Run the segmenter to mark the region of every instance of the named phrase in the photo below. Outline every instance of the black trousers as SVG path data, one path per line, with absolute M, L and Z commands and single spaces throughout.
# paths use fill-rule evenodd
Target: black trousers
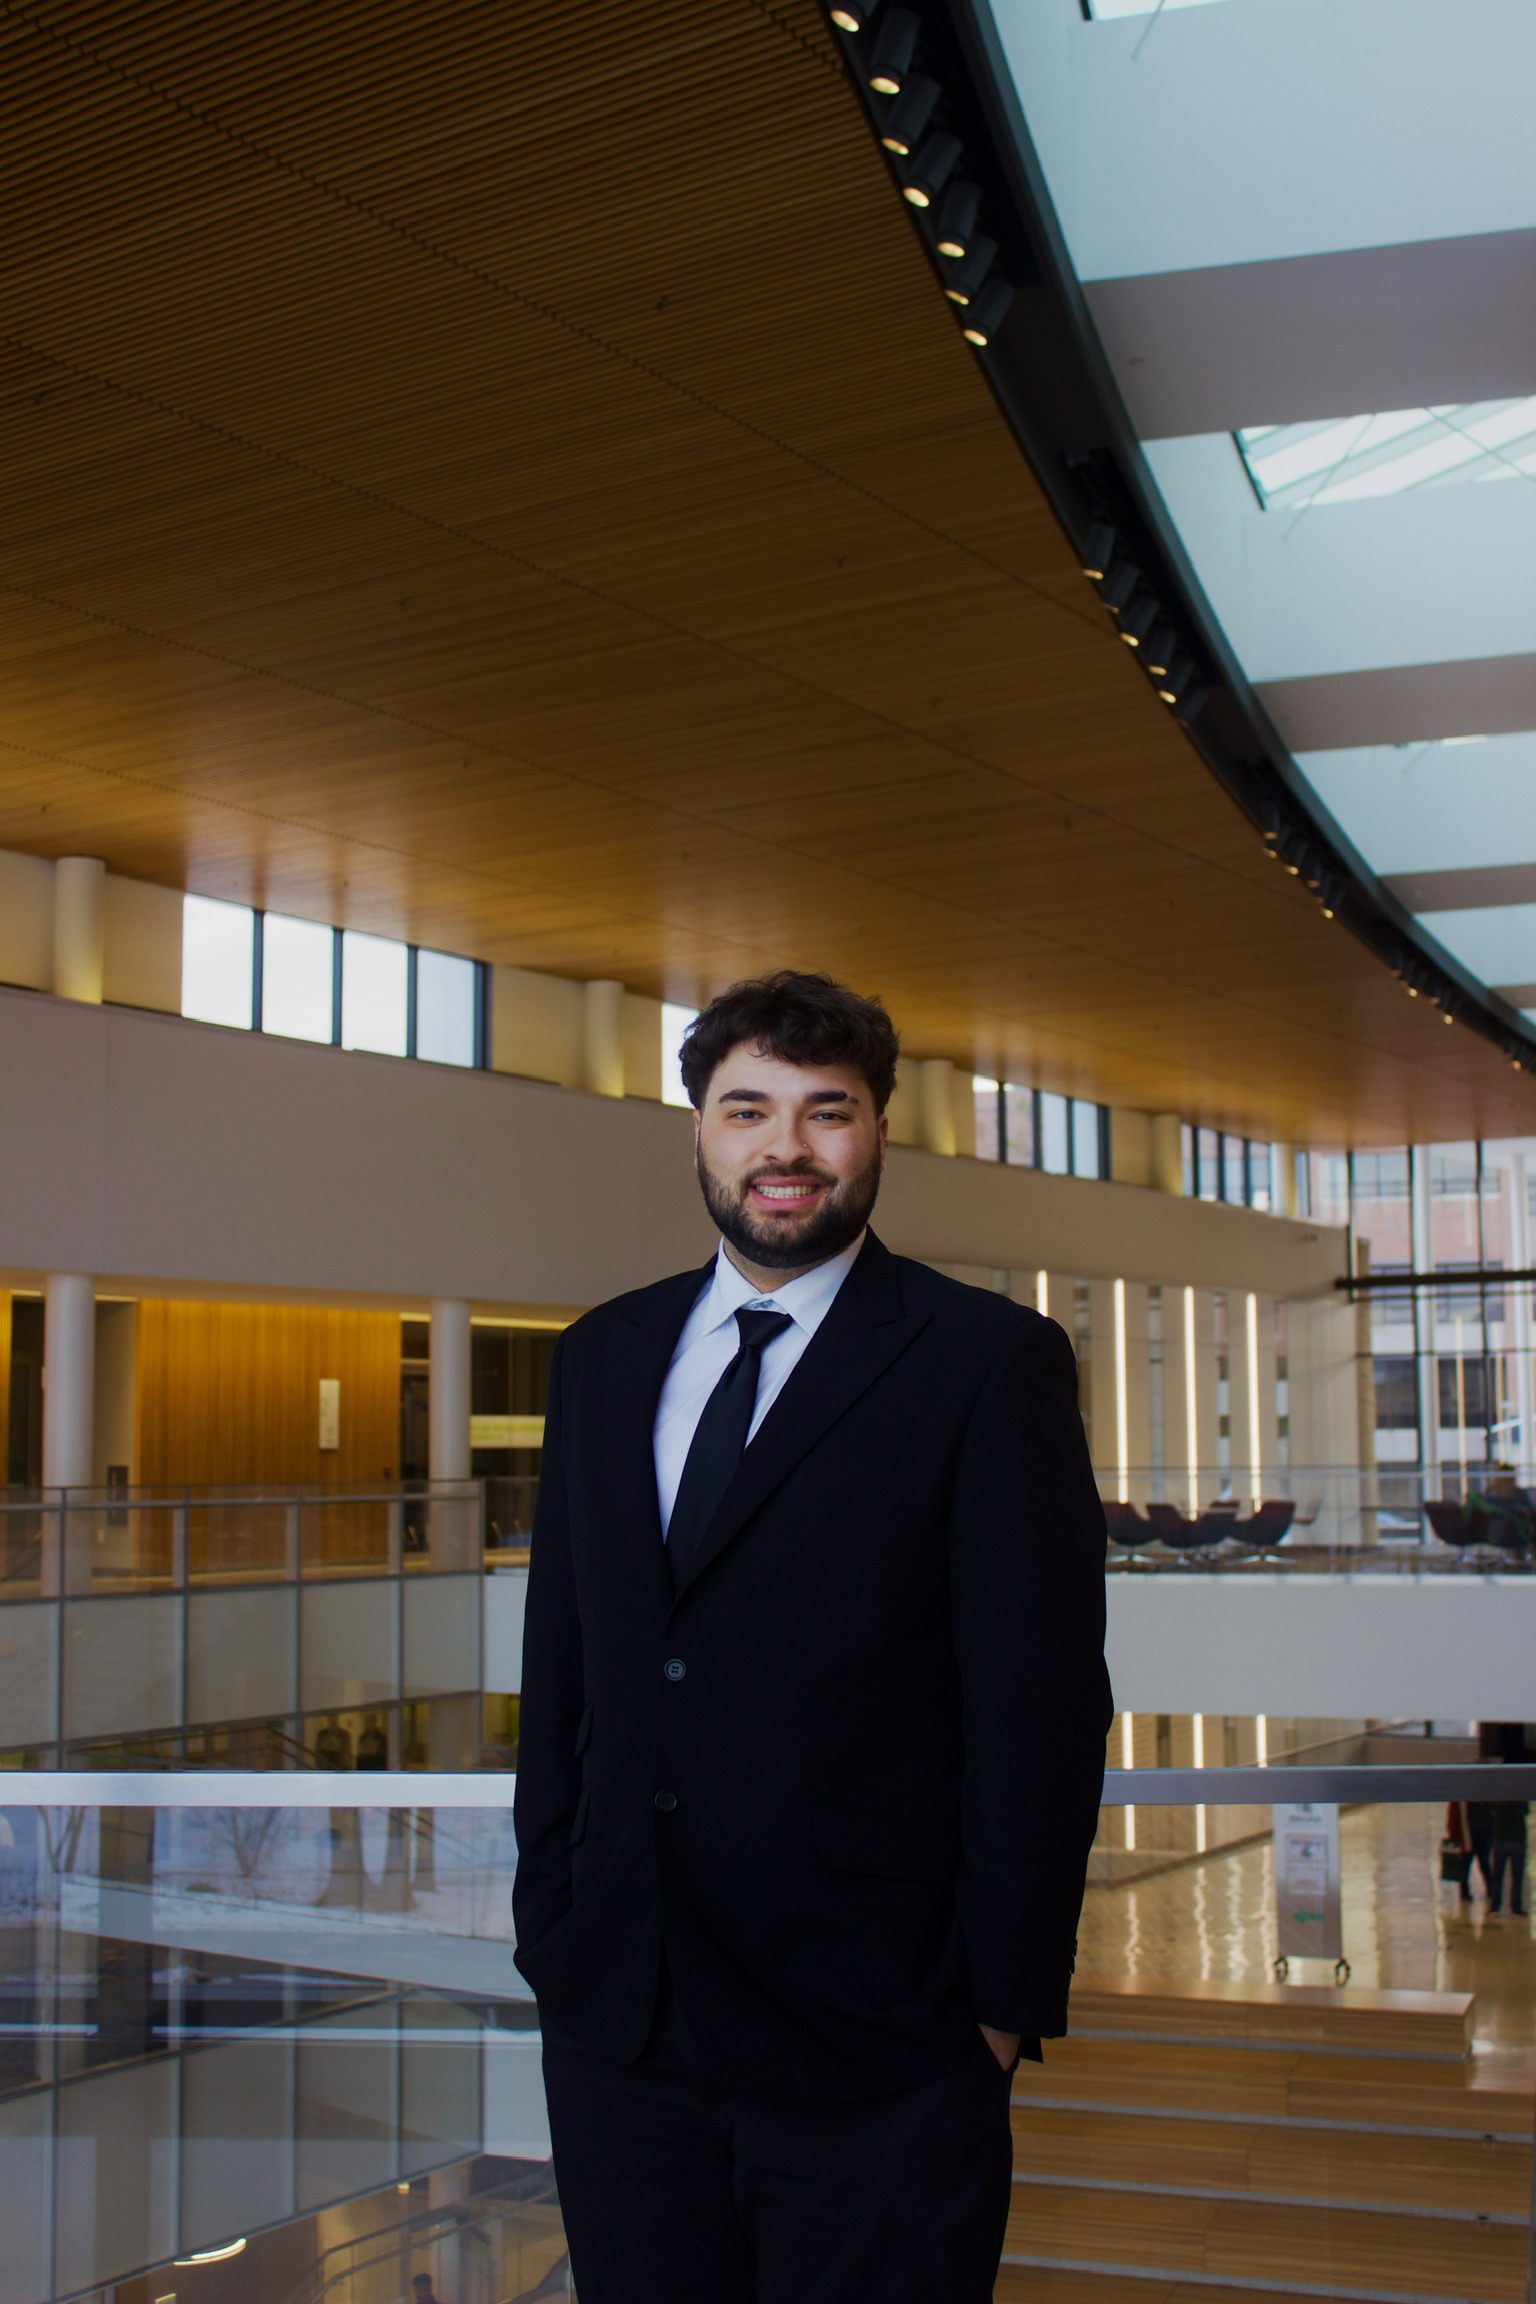
M 738 2100 L 702 2076 L 671 1993 L 664 1986 L 653 2038 L 635 2065 L 610 2064 L 549 2024 L 544 2028 L 544 2069 L 556 2174 L 579 2304 L 991 2304 L 1011 2187 L 1010 2081 L 977 2032 L 977 2057 L 954 2075 L 913 2090 L 830 2106 L 786 2110 Z

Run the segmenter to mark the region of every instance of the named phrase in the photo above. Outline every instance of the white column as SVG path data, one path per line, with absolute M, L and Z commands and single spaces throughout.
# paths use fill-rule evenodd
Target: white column
M 460 1300 L 434 1300 L 430 1306 L 429 1470 L 432 1480 L 461 1480 L 470 1477 L 471 1345 L 470 1306 Z
M 93 1456 L 95 1298 L 93 1280 L 89 1275 L 55 1274 L 45 1280 L 45 1315 L 42 1478 L 44 1487 L 88 1486 L 92 1480 Z
M 923 1148 L 946 1157 L 954 1157 L 957 1149 L 954 1105 L 954 1066 L 948 1059 L 928 1059 L 921 1062 L 919 1069 L 920 1140 Z
M 103 996 L 105 881 L 105 865 L 101 859 L 79 856 L 58 858 L 54 875 L 53 962 L 52 988 L 56 995 L 89 1004 L 100 1004 Z
M 582 1085 L 590 1092 L 611 1097 L 623 1097 L 625 1090 L 622 1029 L 624 985 L 618 980 L 592 980 L 584 985 Z
M 1149 1136 L 1149 1183 L 1152 1188 L 1174 1196 L 1182 1196 L 1184 1188 L 1182 1136 L 1182 1126 L 1179 1114 L 1159 1113 L 1150 1115 Z

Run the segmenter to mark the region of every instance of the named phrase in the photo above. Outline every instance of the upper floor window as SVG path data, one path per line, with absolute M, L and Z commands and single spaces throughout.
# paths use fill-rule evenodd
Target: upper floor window
M 972 1082 L 975 1116 L 975 1147 L 977 1158 L 1101 1180 L 1110 1176 L 1109 1109 L 1094 1103 L 976 1074 Z
M 483 968 L 471 959 L 407 945 L 400 941 L 188 894 L 183 901 L 182 1014 L 197 1020 L 352 1049 L 472 1068 L 483 1062 Z

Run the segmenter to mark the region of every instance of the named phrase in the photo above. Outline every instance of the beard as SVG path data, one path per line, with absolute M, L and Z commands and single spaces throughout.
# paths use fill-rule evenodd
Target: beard
M 809 1160 L 787 1167 L 765 1166 L 729 1183 L 708 1166 L 700 1146 L 695 1153 L 698 1175 L 709 1214 L 727 1243 L 753 1264 L 769 1270 L 796 1270 L 828 1260 L 850 1245 L 866 1227 L 877 1197 L 881 1173 L 878 1148 L 868 1167 L 842 1180 Z M 759 1222 L 746 1207 L 746 1195 L 758 1181 L 790 1181 L 800 1177 L 830 1186 L 812 1214 L 797 1224 Z

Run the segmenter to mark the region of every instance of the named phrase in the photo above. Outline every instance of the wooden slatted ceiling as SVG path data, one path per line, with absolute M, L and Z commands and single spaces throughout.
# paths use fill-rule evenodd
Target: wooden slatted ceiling
M 1152 696 L 1095 605 L 916 250 L 811 0 L 487 7 L 467 0 L 17 1 L 0 9 L 11 130 L 0 207 L 0 393 L 9 455 L 0 570 L 0 846 L 103 853 L 116 870 L 515 962 L 695 1000 L 737 974 L 786 961 L 830 966 L 889 998 L 913 1051 L 1279 1137 L 1389 1141 L 1528 1128 L 1531 1091 L 1492 1051 L 1424 1011 L 1275 869 Z

